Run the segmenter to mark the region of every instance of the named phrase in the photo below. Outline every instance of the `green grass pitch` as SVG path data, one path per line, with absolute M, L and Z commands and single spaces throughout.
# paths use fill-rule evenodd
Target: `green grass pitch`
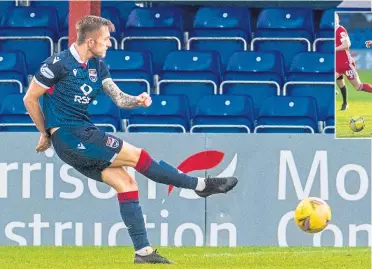
M 339 138 L 372 138 L 372 93 L 362 92 L 356 91 L 346 79 L 346 84 L 348 92 L 348 97 L 349 109 L 345 111 L 340 111 L 341 106 L 342 102 L 342 97 L 340 92 L 338 88 L 337 89 L 339 93 L 336 97 L 336 137 Z M 362 131 L 355 133 L 349 128 L 349 119 L 354 116 L 360 116 L 364 117 L 365 123 L 365 127 Z M 372 84 L 372 70 L 368 71 L 362 70 L 358 72 L 360 76 L 361 81 L 363 82 Z
M 177 263 L 170 265 L 133 265 L 133 249 L 129 247 L 17 247 L 5 247 L 0 247 L 0 269 L 19 269 L 23 268 L 32 269 L 93 269 L 166 268 L 199 269 L 199 268 L 222 269 L 242 268 L 255 269 L 339 269 L 371 269 L 371 249 L 367 247 L 345 248 L 321 247 L 290 247 L 286 248 L 272 247 L 238 247 L 234 248 L 220 247 L 194 247 L 160 248 L 160 253 Z

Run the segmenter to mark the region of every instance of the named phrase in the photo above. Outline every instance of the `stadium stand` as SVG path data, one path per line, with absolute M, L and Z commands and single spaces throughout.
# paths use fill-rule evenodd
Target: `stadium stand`
M 329 105 L 334 102 L 334 58 L 332 54 L 328 54 L 315 52 L 304 52 L 296 55 L 292 62 L 290 69 L 288 73 L 287 81 L 283 87 L 283 96 L 309 96 L 315 98 L 317 103 L 319 120 L 323 122 L 328 114 Z
M 19 52 L 0 52 L 0 105 L 5 97 L 9 94 L 15 94 L 17 93 L 22 94 L 24 91 L 24 85 L 27 85 L 26 66 L 26 61 L 23 53 L 18 51 Z
M 33 74 L 38 70 L 40 63 L 53 54 L 54 50 L 54 45 L 57 39 L 59 30 L 58 21 L 58 16 L 55 8 L 51 7 L 9 7 L 3 18 L 0 28 L 0 51 L 22 51 L 26 56 L 27 70 L 28 74 Z
M 147 92 L 150 94 L 153 84 L 152 58 L 150 52 L 139 52 L 120 50 L 113 50 L 106 53 L 105 61 L 110 71 L 111 76 L 113 79 L 121 89 L 125 90 L 126 93 L 133 95 L 138 95 L 143 92 Z
M 35 126 L 26 109 L 23 104 L 23 95 L 19 94 L 10 94 L 3 100 L 0 112 L 0 131 L 17 132 L 33 132 L 38 131 Z
M 322 15 L 318 31 L 316 31 L 316 35 L 315 36 L 316 38 L 313 44 L 313 51 L 332 53 L 333 53 L 334 49 L 334 11 L 336 11 L 332 9 L 330 10 L 326 10 Z
M 254 110 L 254 117 L 257 118 L 259 110 L 266 98 L 272 96 L 281 96 L 281 88 L 284 82 L 285 75 L 284 70 L 284 64 L 282 56 L 279 52 L 262 52 L 244 51 L 234 53 L 229 60 L 227 68 L 223 75 L 223 82 L 221 83 L 219 93 L 225 95 L 245 95 L 252 98 Z
M 189 125 L 190 119 L 187 100 L 184 96 L 180 95 L 169 96 L 163 95 L 153 96 L 153 104 L 148 108 L 138 108 L 133 110 L 128 120 L 127 131 L 130 132 L 165 132 L 184 133 L 189 130 Z
M 191 115 L 194 115 L 197 104 L 201 97 L 208 95 L 212 95 L 217 94 L 218 88 L 221 78 L 221 69 L 220 58 L 217 52 L 181 51 L 174 51 L 167 56 L 162 70 L 160 76 L 160 80 L 157 85 L 156 94 L 173 95 L 183 95 L 187 97 Z
M 190 32 L 188 41 L 187 42 L 187 48 L 190 50 L 213 50 L 218 51 L 222 59 L 222 66 L 225 70 L 229 57 L 236 51 L 247 50 L 249 49 L 252 35 L 251 26 L 251 14 L 249 9 L 239 8 L 200 8 L 197 12 L 195 18 L 194 26 Z
M 198 103 L 195 115 L 192 120 L 192 126 L 190 131 L 193 133 L 223 133 L 227 132 L 232 133 L 249 133 L 253 131 L 254 121 L 252 99 L 247 96 L 231 95 L 233 96 L 220 95 L 204 96 Z
M 333 74 L 333 10 L 315 10 L 308 8 L 265 7 L 261 8 L 238 6 L 233 7 L 200 5 L 187 8 L 181 5 L 161 4 L 150 7 L 141 7 L 132 2 L 102 1 L 102 16 L 111 19 L 117 30 L 112 36 L 113 48 L 109 50 L 105 59 L 113 78 L 123 91 L 135 95 L 147 90 L 153 97 L 153 105 L 148 109 L 136 109 L 132 111 L 121 111 L 113 108 L 101 93 L 97 96 L 96 104 L 91 104 L 90 110 L 96 123 L 110 131 L 149 132 L 296 132 L 333 133 L 334 113 L 329 108 L 334 101 Z M 24 93 L 28 86 L 27 76 L 35 73 L 43 60 L 53 53 L 67 48 L 68 36 L 68 3 L 32 1 L 29 7 L 16 7 L 9 1 L 0 5 L 8 8 L 0 24 L 0 104 L 2 109 L 6 96 Z M 368 34 L 367 30 L 362 33 L 355 32 L 354 40 L 364 34 Z M 267 128 L 274 125 L 287 126 L 282 128 Z M 308 127 L 294 128 L 287 127 L 291 125 Z M 103 109 L 97 109 L 97 104 L 103 104 Z M 274 113 L 284 113 L 276 118 Z M 296 105 L 289 109 L 291 101 Z M 296 110 L 301 105 L 307 108 Z
M 107 132 L 114 132 L 118 131 L 122 129 L 121 124 L 120 110 L 112 101 L 108 96 L 101 94 L 97 95 L 90 105 L 88 110 L 91 117 L 92 122 L 101 129 Z
M 158 72 L 161 68 L 167 55 L 174 50 L 181 50 L 183 42 L 183 32 L 182 11 L 176 8 L 134 8 L 129 15 L 124 32 L 125 36 L 121 42 L 121 49 L 140 51 L 150 51 L 153 55 L 154 72 Z
M 254 131 L 256 133 L 299 133 L 313 133 L 318 132 L 318 121 L 317 104 L 314 98 L 310 97 L 292 97 L 278 96 L 276 97 L 270 97 L 265 100 L 260 110 L 256 127 Z

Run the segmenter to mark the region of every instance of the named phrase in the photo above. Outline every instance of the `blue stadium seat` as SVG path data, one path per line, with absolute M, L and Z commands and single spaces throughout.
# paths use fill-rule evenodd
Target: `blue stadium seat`
M 256 51 L 267 52 L 276 51 L 280 52 L 283 56 L 284 60 L 285 71 L 287 72 L 293 59 L 298 53 L 305 52 L 311 52 L 311 47 L 310 43 L 300 41 L 285 39 L 287 40 L 278 40 L 270 38 L 261 39 L 259 38 L 255 38 L 252 43 L 253 50 Z
M 111 76 L 120 89 L 124 92 L 131 95 L 138 95 L 144 92 L 150 93 L 153 86 L 152 67 L 152 60 L 150 52 L 138 52 L 119 50 L 113 50 L 106 53 L 105 61 L 110 71 Z M 121 110 L 121 118 L 129 118 L 130 111 L 126 110 Z
M 153 56 L 154 66 L 154 72 L 157 74 L 161 68 L 167 55 L 173 51 L 182 49 L 183 39 L 183 32 L 182 13 L 180 9 L 174 8 L 162 8 L 134 8 L 129 15 L 124 34 L 125 36 L 121 44 L 121 48 L 126 50 L 143 51 L 150 50 Z
M 110 71 L 111 76 L 118 86 L 125 92 L 132 95 L 137 95 L 143 92 L 148 92 L 150 95 L 150 91 L 153 85 L 152 70 L 152 63 L 151 54 L 148 52 L 137 52 L 121 50 L 114 50 L 112 51 L 108 51 L 105 58 L 105 61 Z M 129 80 L 125 81 L 120 82 L 120 80 Z
M 58 14 L 58 21 L 60 30 L 65 22 L 65 18 L 68 17 L 69 7 L 69 1 L 31 1 L 31 6 L 37 8 L 52 7 L 56 9 Z
M 31 35 L 40 35 L 49 36 L 55 39 L 59 30 L 59 27 L 57 19 L 57 12 L 55 8 L 51 7 L 42 7 L 37 8 L 31 7 L 9 7 L 6 14 L 2 20 L 1 29 L 18 30 L 20 34 Z M 26 33 L 30 31 L 36 31 L 32 33 Z
M 24 55 L 20 52 L 0 52 L 0 105 L 5 97 L 10 94 L 17 94 L 23 93 L 23 89 L 26 84 L 27 86 L 26 68 Z
M 335 130 L 335 106 L 334 102 L 331 102 L 331 104 L 329 106 L 328 112 L 326 118 L 325 117 L 325 122 L 323 132 L 325 134 L 334 134 Z
M 307 52 L 303 52 L 305 53 L 300 53 L 295 56 L 291 64 L 290 69 L 287 75 L 287 81 L 327 81 L 334 82 L 334 53 Z
M 60 29 L 58 42 L 57 47 L 57 51 L 59 52 L 67 49 L 68 47 L 68 32 L 69 22 L 69 18 L 70 17 L 66 16 L 63 24 L 61 28 Z
M 149 108 L 139 108 L 132 110 L 131 115 L 128 121 L 127 132 L 162 132 L 183 133 L 189 130 L 189 116 L 187 100 L 184 96 L 169 96 L 156 95 L 152 96 L 153 103 Z
M 317 105 L 314 99 L 310 97 L 294 97 L 280 96 L 278 97 L 270 97 L 266 99 L 262 107 L 256 124 L 255 133 L 318 133 L 318 126 Z
M 48 57 L 53 54 L 54 47 L 54 43 L 57 39 L 57 34 L 59 29 L 56 10 L 52 7 L 34 8 L 36 7 L 12 7 L 8 9 L 0 27 L 0 51 L 11 51 L 20 50 L 25 54 L 27 62 L 27 71 L 29 74 L 33 74 L 38 70 L 40 63 Z
M 190 131 L 193 133 L 248 133 L 253 132 L 254 124 L 253 111 L 253 107 L 251 98 L 246 96 L 229 96 L 217 95 L 215 96 L 204 96 L 199 102 L 197 106 L 196 113 L 192 121 L 192 126 Z
M 221 76 L 220 65 L 220 59 L 218 53 L 214 51 L 209 52 L 189 51 L 176 51 L 169 54 L 166 59 L 164 65 L 157 88 L 156 92 L 165 95 L 183 95 L 187 97 L 190 108 L 190 114 L 194 115 L 197 104 L 201 97 L 208 95 L 212 95 L 217 94 L 217 88 L 219 84 Z
M 0 1 L 0 18 L 2 18 L 3 18 L 6 13 L 8 8 L 10 7 L 14 7 L 16 3 L 16 1 L 12 0 L 14 1 Z M 1 23 L 1 19 L 0 20 L 0 25 Z
M 111 7 L 115 8 L 120 11 L 121 29 L 123 30 L 125 26 L 129 14 L 136 6 L 136 5 L 135 1 L 101 1 L 101 8 Z
M 285 95 L 288 96 L 313 97 L 317 104 L 318 117 L 320 121 L 324 121 L 326 117 L 329 106 L 334 100 L 334 83 L 330 82 L 322 82 L 327 84 L 317 84 L 313 85 L 309 84 L 299 85 L 287 85 Z
M 6 97 L 2 103 L 0 113 L 0 131 L 5 132 L 34 132 L 38 131 L 28 113 L 24 105 L 23 100 L 24 95 L 18 94 L 11 94 Z
M 284 58 L 286 71 L 288 70 L 294 56 L 300 52 L 311 51 L 311 42 L 313 42 L 314 29 L 313 28 L 313 18 L 312 11 L 307 9 L 281 9 L 269 8 L 261 11 L 258 18 L 256 34 L 254 39 L 252 41 L 252 50 L 257 51 L 280 51 Z
M 122 25 L 120 17 L 120 11 L 114 7 L 106 7 L 101 9 L 101 16 L 106 19 L 110 20 L 114 25 L 115 27 L 115 32 L 112 32 L 111 35 L 114 38 L 115 42 L 116 42 L 121 39 L 122 27 Z
M 325 10 L 322 15 L 319 27 L 319 29 L 316 34 L 316 38 L 313 44 L 313 51 L 332 53 L 334 52 L 334 9 L 329 9 L 331 10 Z
M 68 49 L 69 45 L 68 47 L 68 36 L 63 36 L 59 39 L 58 43 L 58 47 L 57 52 L 60 52 L 64 50 Z
M 214 8 L 209 8 L 200 8 L 195 15 L 194 27 L 190 32 L 190 37 L 188 41 L 188 45 L 189 49 L 202 51 L 207 50 L 214 50 L 218 51 L 221 57 L 223 70 L 225 69 L 229 58 L 235 51 L 240 51 L 249 49 L 252 35 L 251 24 L 251 13 L 249 9 L 245 8 L 232 8 L 228 7 Z
M 296 37 L 305 38 L 309 40 L 313 40 L 314 34 L 313 12 L 311 9 L 297 8 L 266 8 L 261 11 L 258 17 L 257 24 L 257 31 L 261 37 Z
M 312 53 L 302 53 L 296 56 L 291 66 L 290 72 L 288 76 L 288 81 L 283 88 L 283 95 L 292 96 L 308 96 L 312 97 L 316 100 L 318 107 L 318 114 L 319 120 L 324 121 L 329 107 L 329 104 L 334 102 L 334 54 L 327 54 L 314 52 Z
M 26 61 L 25 57 L 23 53 L 18 51 L 10 52 L 0 51 L 0 78 L 3 79 L 12 79 L 19 80 L 23 85 L 27 85 L 28 83 L 26 73 L 27 75 L 26 68 Z
M 334 15 L 335 9 L 330 9 L 324 11 L 321 17 L 320 25 L 319 26 L 319 30 L 316 35 L 318 37 L 329 37 L 334 38 Z
M 256 52 L 248 51 L 246 52 L 237 52 L 232 55 L 230 59 L 226 70 L 223 76 L 223 81 L 220 86 L 220 93 L 227 95 L 245 95 L 251 97 L 253 101 L 254 111 L 254 117 L 257 118 L 261 105 L 267 97 L 280 95 L 280 88 L 284 82 L 284 65 L 282 55 L 278 52 Z
M 95 98 L 88 106 L 88 111 L 91 117 L 92 122 L 100 129 L 106 132 L 117 132 L 122 130 L 121 125 L 120 110 L 113 102 L 108 96 L 99 94 Z

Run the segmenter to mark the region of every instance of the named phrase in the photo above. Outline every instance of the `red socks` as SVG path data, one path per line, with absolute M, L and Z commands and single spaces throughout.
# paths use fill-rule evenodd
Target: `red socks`
M 361 90 L 367 92 L 372 93 L 372 85 L 366 83 L 362 83 L 361 86 Z
M 139 200 L 139 196 L 138 191 L 132 191 L 128 192 L 118 193 L 117 196 L 119 203 L 123 203 L 130 202 L 134 200 L 134 201 L 138 201 Z
M 136 170 L 141 173 L 143 173 L 147 171 L 149 167 L 153 160 L 150 156 L 146 150 L 142 149 L 141 152 L 138 162 L 135 167 L 135 171 Z

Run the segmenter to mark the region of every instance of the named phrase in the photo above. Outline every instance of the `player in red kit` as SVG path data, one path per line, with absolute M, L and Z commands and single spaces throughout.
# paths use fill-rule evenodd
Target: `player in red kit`
M 335 17 L 336 37 L 335 41 L 336 43 L 336 82 L 341 91 L 343 99 L 341 110 L 345 110 L 348 108 L 347 99 L 347 93 L 344 80 L 343 75 L 345 75 L 354 88 L 359 91 L 363 91 L 372 93 L 372 85 L 366 83 L 362 83 L 357 72 L 356 66 L 349 49 L 350 49 L 351 43 L 347 31 L 344 27 L 339 24 L 339 17 L 337 13 L 335 13 Z

